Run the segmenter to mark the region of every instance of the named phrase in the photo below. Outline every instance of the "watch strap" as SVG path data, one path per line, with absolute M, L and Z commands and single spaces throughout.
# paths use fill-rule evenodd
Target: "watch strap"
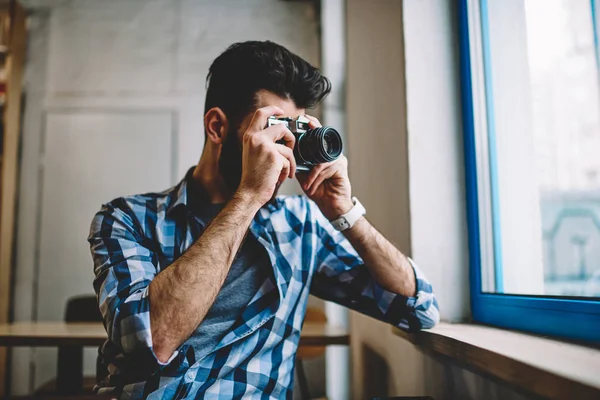
M 352 209 L 338 218 L 331 222 L 332 226 L 339 231 L 343 231 L 352 227 L 360 218 L 362 216 L 366 214 L 366 210 L 364 207 L 356 197 L 352 197 L 352 201 L 354 205 Z

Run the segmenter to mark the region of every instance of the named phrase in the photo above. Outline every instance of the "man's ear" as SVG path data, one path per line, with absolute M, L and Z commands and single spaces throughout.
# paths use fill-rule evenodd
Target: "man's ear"
M 204 123 L 207 139 L 211 141 L 216 144 L 223 144 L 226 138 L 227 132 L 228 134 L 229 124 L 227 118 L 224 112 L 218 107 L 213 107 L 207 111 L 204 117 Z

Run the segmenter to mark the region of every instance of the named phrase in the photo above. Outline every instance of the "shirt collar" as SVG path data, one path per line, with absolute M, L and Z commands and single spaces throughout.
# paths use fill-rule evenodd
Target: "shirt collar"
M 274 269 L 275 278 L 279 294 L 279 302 L 285 297 L 291 272 L 291 268 L 275 267 L 281 263 L 278 261 L 277 250 L 280 239 L 277 238 L 278 232 L 274 229 L 271 219 L 276 211 L 280 210 L 283 205 L 283 198 L 276 198 L 266 204 L 258 211 L 249 227 L 250 231 L 265 248 L 268 254 Z M 172 189 L 170 194 L 171 202 L 167 207 L 166 212 L 167 215 L 177 212 L 184 212 L 185 209 L 189 214 L 192 214 L 192 204 L 196 204 L 201 205 L 203 201 L 208 201 L 207 196 L 202 192 L 193 188 L 191 182 L 194 166 L 188 170 L 185 177 Z
M 171 200 L 170 204 L 167 206 L 166 215 L 170 215 L 172 213 L 177 209 L 187 209 L 188 203 L 188 189 L 189 181 L 191 178 L 195 167 L 191 167 L 188 171 L 183 179 L 174 187 L 171 190 L 170 196 Z

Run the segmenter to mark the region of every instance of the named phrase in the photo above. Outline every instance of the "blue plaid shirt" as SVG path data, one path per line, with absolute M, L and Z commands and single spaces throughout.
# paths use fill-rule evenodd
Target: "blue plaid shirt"
M 242 314 L 212 352 L 202 358 L 196 358 L 193 346 L 184 342 L 166 363 L 160 362 L 154 354 L 150 326 L 148 287 L 153 278 L 177 259 L 200 236 L 202 229 L 188 205 L 188 176 L 176 186 L 164 192 L 118 198 L 103 206 L 93 219 L 89 238 L 95 273 L 94 287 L 109 338 L 100 351 L 108 366 L 109 376 L 100 385 L 100 393 L 110 391 L 124 398 L 183 398 L 228 399 L 246 397 L 279 399 L 292 397 L 294 363 L 309 293 L 343 305 L 406 330 L 416 330 L 433 326 L 439 319 L 438 306 L 430 285 L 420 270 L 412 263 L 417 281 L 417 296 L 408 298 L 386 291 L 375 282 L 359 256 L 344 236 L 333 228 L 314 203 L 303 196 L 278 197 L 259 211 L 250 226 L 250 232 L 266 250 L 273 266 L 273 275 L 267 278 Z

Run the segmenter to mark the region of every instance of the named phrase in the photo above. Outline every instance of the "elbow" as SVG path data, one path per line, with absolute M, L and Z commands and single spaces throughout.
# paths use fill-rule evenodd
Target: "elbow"
M 105 315 L 105 319 L 110 340 L 125 355 L 133 359 L 147 370 L 148 374 L 166 365 L 172 360 L 177 347 L 168 335 L 169 330 L 151 320 L 153 313 L 148 311 L 150 307 L 147 294 L 147 286 L 135 290 L 132 290 L 126 298 L 122 298 L 118 295 L 111 296 L 105 301 L 111 301 L 108 305 L 109 313 Z
M 440 316 L 439 307 L 435 295 L 431 292 L 426 293 L 420 293 L 413 307 L 412 312 L 413 323 L 409 323 L 408 330 L 415 331 L 432 328 L 440 322 Z
M 436 307 L 432 307 L 430 311 L 429 309 L 427 312 L 420 316 L 421 325 L 421 329 L 430 329 L 432 328 L 439 323 L 440 319 L 440 316 L 439 311 Z
M 139 360 L 144 360 L 148 362 L 147 366 L 150 368 L 160 368 L 170 364 L 177 349 L 172 343 L 167 336 L 162 335 L 154 329 L 150 328 L 148 334 L 144 335 L 140 335 L 134 340 L 121 340 L 123 353 Z
M 435 296 L 432 296 L 426 307 L 417 310 L 417 314 L 419 319 L 421 323 L 421 329 L 430 329 L 439 323 L 440 319 L 440 314 L 438 304 Z
M 158 341 L 153 344 L 152 350 L 159 364 L 166 365 L 170 360 L 173 354 L 174 350 L 169 347 L 164 341 Z
M 393 324 L 397 327 L 408 332 L 416 332 L 425 329 L 431 329 L 440 322 L 440 313 L 436 303 L 432 304 L 428 307 L 417 307 L 410 312 L 410 315 L 402 319 L 399 324 Z
M 120 346 L 124 354 L 140 360 L 144 360 L 148 362 L 148 367 L 163 366 L 172 360 L 172 356 L 176 348 L 173 344 L 168 335 L 168 331 L 162 328 L 155 323 L 151 323 L 151 313 L 147 312 L 138 312 L 139 309 L 148 309 L 147 305 L 136 304 L 134 309 L 130 309 L 133 303 L 132 301 L 121 304 L 114 316 L 115 324 L 118 328 L 113 330 L 112 341 Z
M 150 329 L 151 336 L 150 343 L 151 350 L 159 364 L 164 366 L 172 360 L 173 354 L 177 351 L 179 344 L 175 341 L 177 340 L 168 334 L 172 331 L 168 327 L 153 320 L 151 312 L 150 322 L 151 320 Z

